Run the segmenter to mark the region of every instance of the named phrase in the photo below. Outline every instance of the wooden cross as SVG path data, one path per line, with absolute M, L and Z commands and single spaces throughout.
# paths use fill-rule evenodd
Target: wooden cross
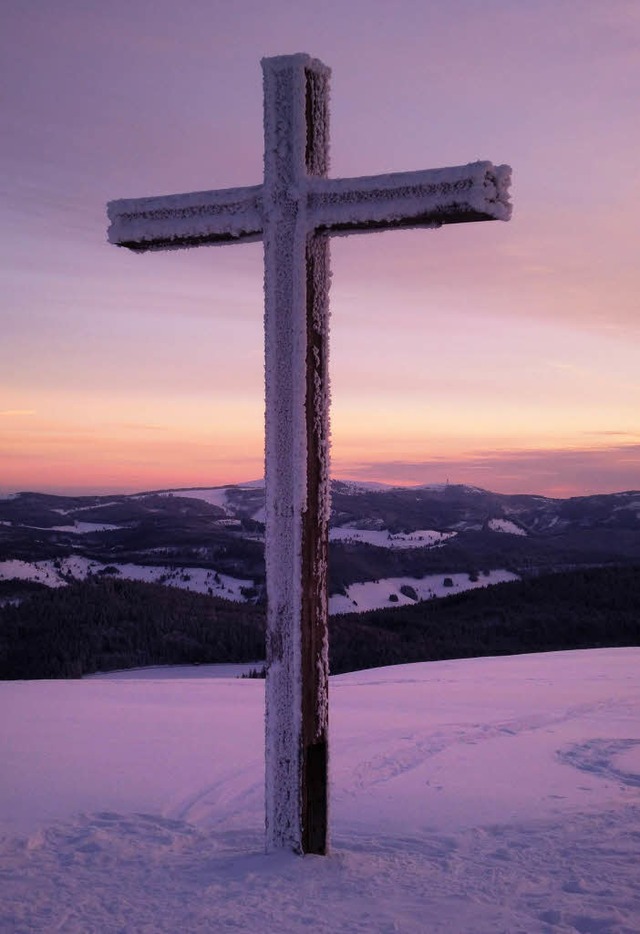
M 328 847 L 328 687 L 327 566 L 329 505 L 328 422 L 329 398 L 327 364 L 328 340 L 329 236 L 395 228 L 438 227 L 444 224 L 509 218 L 510 167 L 478 162 L 460 167 L 348 179 L 328 179 L 328 67 L 304 54 L 263 59 L 265 155 L 263 184 L 252 187 L 110 202 L 109 242 L 139 252 L 264 240 L 265 266 L 266 420 L 266 575 L 267 579 L 266 808 L 267 848 L 324 854 Z

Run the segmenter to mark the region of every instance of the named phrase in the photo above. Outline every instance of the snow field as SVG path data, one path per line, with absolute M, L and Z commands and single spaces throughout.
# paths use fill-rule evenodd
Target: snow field
M 117 531 L 127 527 L 123 525 L 116 525 L 112 524 L 75 521 L 73 525 L 39 527 L 35 526 L 23 526 L 30 529 L 52 532 L 50 531 L 64 532 L 72 534 L 86 534 L 107 531 Z
M 6 751 L 0 777 L 0 930 L 20 934 L 47 932 L 280 932 L 512 934 L 635 934 L 640 928 L 640 895 L 637 884 L 637 842 L 640 837 L 640 649 L 631 648 L 426 663 L 352 673 L 331 679 L 332 854 L 328 858 L 264 854 L 263 681 L 211 678 L 158 677 L 157 669 L 125 680 L 118 674 L 80 681 L 0 683 L 0 745 Z
M 91 576 L 101 575 L 107 567 L 116 569 L 112 576 L 122 579 L 158 583 L 241 602 L 246 600 L 242 589 L 254 587 L 254 581 L 247 579 L 237 579 L 210 569 L 193 567 L 179 568 L 163 565 L 139 565 L 131 563 L 106 565 L 75 555 L 65 559 L 28 562 L 15 559 L 0 562 L 0 580 L 14 579 L 37 582 L 53 588 L 65 586 L 72 580 L 84 580 Z M 347 591 L 347 595 L 337 594 L 329 598 L 329 614 L 356 612 L 414 603 L 412 598 L 401 592 L 401 588 L 409 586 L 415 590 L 419 600 L 427 600 L 494 584 L 518 579 L 517 575 L 505 570 L 497 569 L 481 575 L 477 581 L 470 581 L 468 574 L 461 573 L 429 575 L 423 578 L 401 577 L 352 584 Z M 446 586 L 444 580 L 452 581 Z
M 408 533 L 392 533 L 387 530 L 370 530 L 346 527 L 330 528 L 329 535 L 330 541 L 335 541 L 370 544 L 378 547 L 394 549 L 400 549 L 434 547 L 455 536 L 456 532 L 443 532 L 432 530 L 419 530 Z
M 489 520 L 488 526 L 492 531 L 521 536 L 526 536 L 527 532 L 515 523 L 509 520 L 497 518 Z
M 420 578 L 404 577 L 383 579 L 352 584 L 347 589 L 347 595 L 335 594 L 329 598 L 329 610 L 331 614 L 360 612 L 403 605 L 415 604 L 416 601 L 400 589 L 409 587 L 414 590 L 419 600 L 428 600 L 434 597 L 442 597 L 470 590 L 519 579 L 517 575 L 504 569 L 496 569 L 480 575 L 476 581 L 472 581 L 467 573 L 433 574 Z
M 13 579 L 34 581 L 53 588 L 67 586 L 70 580 L 84 580 L 89 577 L 103 574 L 106 568 L 115 568 L 115 572 L 109 572 L 111 576 L 122 579 L 163 584 L 200 593 L 223 597 L 230 600 L 245 601 L 241 589 L 255 586 L 252 580 L 234 578 L 207 568 L 140 565 L 129 563 L 107 565 L 75 555 L 57 560 L 50 559 L 38 562 L 26 562 L 18 560 L 0 561 L 0 579 L 8 580 Z
M 227 514 L 231 515 L 232 511 L 229 506 L 228 499 L 228 487 L 223 487 L 219 488 L 170 491 L 164 492 L 160 495 L 171 497 L 188 498 L 200 500 L 223 509 Z
M 82 676 L 84 680 L 105 680 L 114 681 L 133 680 L 138 681 L 142 679 L 147 681 L 172 680 L 183 680 L 221 678 L 240 678 L 254 670 L 260 670 L 264 665 L 264 660 L 256 660 L 248 663 L 225 663 L 148 666 L 144 668 L 124 669 L 106 672 L 98 672 Z

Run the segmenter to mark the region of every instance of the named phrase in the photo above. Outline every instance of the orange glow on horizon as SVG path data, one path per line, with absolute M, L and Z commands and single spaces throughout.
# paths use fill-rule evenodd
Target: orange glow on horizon
M 511 3 L 503 16 L 489 16 L 478 0 L 398 5 L 352 0 L 337 26 L 332 4 L 230 4 L 193 0 L 175 17 L 170 4 L 160 3 L 151 21 L 133 5 L 60 2 L 56 4 L 12 4 L 3 22 L 7 82 L 0 221 L 3 300 L 0 315 L 0 490 L 133 491 L 242 482 L 262 476 L 264 416 L 262 244 L 136 255 L 107 246 L 104 204 L 109 199 L 259 184 L 263 152 L 259 58 L 274 51 L 306 49 L 332 67 L 331 174 L 337 178 L 460 164 L 479 158 L 512 164 L 514 215 L 509 223 L 452 225 L 441 230 L 405 231 L 332 239 L 331 335 L 332 453 L 334 476 L 394 483 L 464 482 L 503 492 L 575 493 L 640 488 L 640 343 L 637 185 L 637 48 L 640 26 L 636 5 L 627 2 Z M 167 71 L 167 57 L 186 66 Z

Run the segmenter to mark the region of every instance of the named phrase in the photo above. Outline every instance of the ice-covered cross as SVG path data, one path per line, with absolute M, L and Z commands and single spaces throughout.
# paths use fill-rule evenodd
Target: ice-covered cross
M 481 162 L 459 167 L 347 179 L 328 179 L 328 67 L 304 53 L 264 59 L 264 181 L 252 187 L 110 202 L 109 242 L 138 252 L 263 240 L 265 262 L 266 466 L 267 679 L 266 684 L 266 820 L 268 849 L 288 848 L 305 853 L 326 853 L 328 844 L 328 689 L 327 566 L 329 504 L 328 438 L 328 334 L 329 236 L 354 233 L 509 218 L 510 167 Z

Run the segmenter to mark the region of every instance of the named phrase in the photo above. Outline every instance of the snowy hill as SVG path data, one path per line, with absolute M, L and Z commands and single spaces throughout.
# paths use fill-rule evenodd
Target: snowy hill
M 406 488 L 333 480 L 332 507 L 330 538 L 330 608 L 332 612 L 358 612 L 447 594 L 507 580 L 582 567 L 640 564 L 640 493 L 632 492 L 558 500 L 535 496 L 505 496 L 462 485 L 437 485 Z M 123 579 L 155 582 L 238 601 L 259 600 L 264 593 L 264 486 L 261 480 L 231 486 L 149 492 L 126 496 L 65 497 L 25 492 L 0 501 L 0 600 L 21 598 L 21 582 L 38 582 L 54 588 L 91 576 L 113 575 Z
M 0 683 L 0 743 L 5 753 L 0 778 L 0 930 L 10 932 L 218 932 L 376 932 L 474 934 L 557 932 L 632 934 L 640 929 L 637 857 L 640 834 L 640 650 L 633 648 L 441 662 L 372 670 L 334 677 L 331 686 L 332 855 L 327 858 L 263 854 L 263 682 L 212 677 L 209 668 L 163 669 L 73 681 Z

